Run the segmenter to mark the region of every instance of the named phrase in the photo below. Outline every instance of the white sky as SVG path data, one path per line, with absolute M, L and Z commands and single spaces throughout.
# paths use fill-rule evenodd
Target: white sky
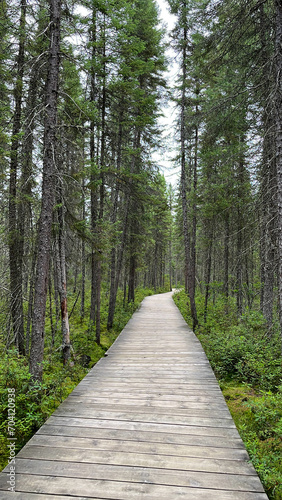
M 175 104 L 170 101 L 161 109 L 164 116 L 159 119 L 159 123 L 163 130 L 162 135 L 162 142 L 163 146 L 161 150 L 154 152 L 152 156 L 153 161 L 157 163 L 160 169 L 165 176 L 167 183 L 176 186 L 179 175 L 179 166 L 175 167 L 173 160 L 177 153 L 177 147 L 174 140 L 175 132 L 175 121 L 176 119 Z M 160 10 L 160 15 L 162 22 L 165 26 L 168 33 L 166 37 L 169 42 L 169 32 L 174 28 L 176 16 L 170 14 L 166 0 L 156 0 Z M 168 87 L 173 87 L 177 76 L 178 70 L 177 64 L 175 60 L 176 56 L 173 49 L 169 47 L 167 54 L 169 61 L 168 70 L 164 75 L 168 83 Z

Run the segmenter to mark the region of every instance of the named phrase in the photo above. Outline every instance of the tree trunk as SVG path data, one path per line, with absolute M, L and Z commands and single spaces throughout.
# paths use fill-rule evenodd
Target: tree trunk
M 110 282 L 110 291 L 109 304 L 107 326 L 108 330 L 112 328 L 113 324 L 114 315 L 117 290 L 116 287 L 116 248 L 114 245 L 111 250 L 111 259 Z M 122 108 L 120 112 L 119 121 L 118 146 L 117 144 L 117 158 L 116 167 L 117 173 L 120 171 L 122 150 L 121 151 L 122 144 L 123 130 L 122 126 L 123 112 L 123 103 L 121 103 Z M 118 186 L 118 182 L 116 182 L 114 197 L 112 217 L 111 221 L 113 225 L 116 223 L 117 217 L 118 201 L 119 191 Z
M 97 181 L 96 174 L 94 171 L 96 159 L 95 150 L 95 123 L 92 117 L 90 124 L 90 150 L 91 172 L 90 180 L 91 182 L 91 229 L 93 237 L 91 263 L 91 295 L 90 318 L 91 329 L 94 324 L 96 319 L 97 288 L 97 269 L 96 248 L 95 250 L 96 243 L 95 239 L 98 211 L 97 188 Z M 97 98 L 96 73 L 95 74 L 96 58 L 96 10 L 93 6 L 92 17 L 91 37 L 92 47 L 92 63 L 91 72 L 90 95 L 90 102 L 95 105 Z
M 207 317 L 207 311 L 209 295 L 210 287 L 211 275 L 212 259 L 212 255 L 213 235 L 213 228 L 211 228 L 209 237 L 208 242 L 207 256 L 206 273 L 206 280 L 205 278 L 206 284 L 205 296 L 204 317 L 204 323 L 206 323 Z
M 64 210 L 62 196 L 59 201 L 58 216 L 58 234 L 57 257 L 57 273 L 59 285 L 59 289 L 61 312 L 62 336 L 62 342 L 63 364 L 67 365 L 69 361 L 71 352 L 70 332 L 68 312 L 67 305 L 67 289 L 66 270 L 65 247 L 65 235 Z
M 45 107 L 44 133 L 43 174 L 41 210 L 38 231 L 38 249 L 36 273 L 35 286 L 35 298 L 34 302 L 31 347 L 30 360 L 30 370 L 33 381 L 42 381 L 42 365 L 44 349 L 44 339 L 46 304 L 48 279 L 49 259 L 51 240 L 52 221 L 54 202 L 54 185 L 56 138 L 57 106 L 58 87 L 59 79 L 60 45 L 60 25 L 61 5 L 60 0 L 50 0 L 50 25 L 49 32 L 50 40 Z
M 236 260 L 236 278 L 237 300 L 237 311 L 239 318 L 243 312 L 243 261 L 244 239 L 244 229 L 242 207 L 242 201 L 244 197 L 244 174 L 245 170 L 244 163 L 243 159 L 240 158 L 238 168 L 238 200 L 237 223 L 237 244 L 236 253 L 237 251 Z
M 223 284 L 224 293 L 226 300 L 228 299 L 229 295 L 229 240 L 230 236 L 229 231 L 229 214 L 227 214 L 225 220 L 225 224 L 224 245 L 224 286 Z
M 278 215 L 277 230 L 278 228 L 278 256 L 279 260 L 278 277 L 279 312 L 281 336 L 282 334 L 282 0 L 275 0 L 276 10 L 276 24 L 275 43 L 276 53 L 275 70 L 276 68 L 275 80 L 276 84 L 275 89 L 275 115 L 276 147 L 276 157 L 277 179 L 277 193 Z
M 189 295 L 190 304 L 193 323 L 193 328 L 197 327 L 198 321 L 195 300 L 195 286 L 193 283 L 193 271 L 191 259 L 191 246 L 188 225 L 188 212 L 187 191 L 186 170 L 186 166 L 185 121 L 186 99 L 186 86 L 187 70 L 186 66 L 187 62 L 187 52 L 188 36 L 187 27 L 185 26 L 183 30 L 183 42 L 182 65 L 182 85 L 181 108 L 181 120 L 180 129 L 181 137 L 181 179 L 180 181 L 181 189 L 182 209 L 183 221 L 184 249 L 185 255 L 185 288 Z
M 99 217 L 98 234 L 97 234 L 99 242 L 99 252 L 97 262 L 97 287 L 96 322 L 96 341 L 98 345 L 100 345 L 101 325 L 101 296 L 102 274 L 102 255 L 103 249 L 100 244 L 102 233 L 102 224 L 104 213 L 104 197 L 105 193 L 104 180 L 105 154 L 105 147 L 106 131 L 105 127 L 106 105 L 106 56 L 105 23 L 105 15 L 104 13 L 103 36 L 103 82 L 102 95 L 101 138 L 100 174 L 100 196 Z
M 135 284 L 136 274 L 135 276 L 136 270 L 136 260 L 134 244 L 134 238 L 132 234 L 131 236 L 131 240 L 130 245 L 131 249 L 130 249 L 129 270 L 128 293 L 128 303 L 134 302 L 135 300 Z
M 85 260 L 86 256 L 85 247 L 85 241 L 83 237 L 81 245 L 81 271 L 82 275 L 81 282 L 81 298 L 80 313 L 81 319 L 84 319 L 85 311 L 85 281 L 86 271 Z M 85 183 L 83 178 L 82 189 L 83 197 L 82 204 L 83 202 L 82 212 L 82 216 L 84 222 L 86 218 L 85 196 Z
M 26 9 L 26 0 L 21 0 L 21 4 L 19 44 L 19 49 L 17 57 L 17 72 L 14 93 L 15 107 L 13 119 L 13 126 L 11 148 L 10 175 L 9 184 L 9 254 L 10 276 L 11 312 L 13 331 L 17 346 L 20 354 L 25 354 L 24 335 L 23 306 L 23 299 L 22 262 L 19 246 L 21 245 L 18 224 L 17 197 L 18 157 L 20 143 L 19 138 L 19 134 L 21 130 L 22 102 L 23 94 L 24 59 L 25 43 Z
M 264 9 L 264 5 L 260 5 L 260 27 L 261 55 L 263 66 L 263 79 L 264 85 L 261 103 L 264 111 L 262 116 L 263 130 L 262 168 L 261 173 L 262 178 L 261 185 L 261 209 L 260 227 L 261 231 L 260 244 L 261 266 L 261 295 L 260 300 L 261 309 L 266 320 L 269 332 L 272 330 L 274 291 L 275 263 L 277 256 L 276 226 L 277 220 L 277 202 L 276 195 L 277 191 L 276 178 L 277 180 L 276 165 L 274 135 L 273 131 L 275 128 L 274 117 L 275 115 L 273 99 L 269 99 L 269 89 L 274 75 L 272 75 L 269 66 L 269 56 L 267 48 L 267 40 L 266 15 Z
M 32 322 L 33 309 L 34 301 L 34 290 L 35 274 L 35 270 L 37 258 L 37 251 L 36 247 L 33 251 L 33 254 L 31 268 L 31 272 L 29 288 L 28 312 L 27 314 L 26 335 L 26 353 L 29 358 L 30 344 L 30 338 Z

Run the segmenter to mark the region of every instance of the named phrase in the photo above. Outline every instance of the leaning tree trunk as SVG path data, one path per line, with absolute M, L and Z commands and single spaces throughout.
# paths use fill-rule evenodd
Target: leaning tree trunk
M 32 331 L 30 361 L 30 370 L 33 381 L 41 381 L 42 377 L 42 365 L 44 349 L 44 334 L 47 292 L 49 263 L 49 256 L 51 244 L 51 239 L 52 221 L 54 202 L 54 186 L 56 137 L 57 107 L 58 86 L 59 80 L 60 48 L 60 27 L 61 5 L 60 0 L 50 0 L 50 26 L 49 31 L 50 41 L 46 93 L 43 150 L 43 172 L 42 195 L 41 210 L 38 229 L 38 248 L 36 273 Z

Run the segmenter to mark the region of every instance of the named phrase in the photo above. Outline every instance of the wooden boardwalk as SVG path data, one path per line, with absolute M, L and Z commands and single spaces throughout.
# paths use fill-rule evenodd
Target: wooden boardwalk
M 16 468 L 16 493 L 7 492 L 7 472 L 0 474 L 0 499 L 31 500 L 86 500 L 90 499 L 133 500 L 137 499 L 156 500 L 264 500 L 268 498 L 253 467 L 248 463 L 248 457 L 207 359 L 198 340 L 186 324 L 171 297 L 171 293 L 146 298 L 111 348 L 64 402 L 18 454 Z

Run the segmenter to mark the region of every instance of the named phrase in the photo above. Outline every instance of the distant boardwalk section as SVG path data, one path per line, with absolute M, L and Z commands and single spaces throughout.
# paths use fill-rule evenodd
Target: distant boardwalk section
M 172 299 L 172 293 L 147 297 L 109 350 L 106 357 L 99 362 L 19 453 L 16 459 L 15 492 L 8 492 L 8 467 L 0 475 L 0 499 L 35 500 L 95 499 L 100 500 L 178 500 L 267 500 L 267 496 L 249 458 L 232 419 L 212 370 L 199 342 L 182 317 Z

